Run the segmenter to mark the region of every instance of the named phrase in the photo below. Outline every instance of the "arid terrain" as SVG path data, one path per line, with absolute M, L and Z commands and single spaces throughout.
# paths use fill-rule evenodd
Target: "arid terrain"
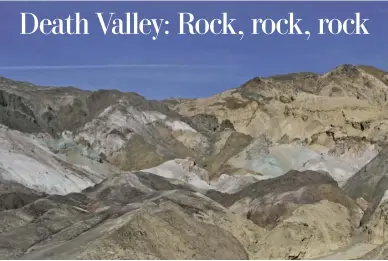
M 0 258 L 5 259 L 384 259 L 388 258 L 388 72 L 369 66 L 341 65 L 324 74 L 304 72 L 249 80 L 241 86 L 207 98 L 187 99 L 149 100 L 135 93 L 125 93 L 114 90 L 85 91 L 72 87 L 45 87 L 0 77 Z

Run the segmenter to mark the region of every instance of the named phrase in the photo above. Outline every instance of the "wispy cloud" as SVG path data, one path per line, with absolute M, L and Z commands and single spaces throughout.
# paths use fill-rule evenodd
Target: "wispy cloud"
M 0 70 L 50 70 L 83 69 L 98 69 L 121 68 L 194 68 L 202 69 L 216 68 L 214 69 L 221 68 L 230 68 L 235 66 L 219 65 L 212 65 L 206 64 L 208 65 L 194 64 L 196 65 L 190 64 L 107 64 L 105 65 L 43 65 L 21 66 L 0 66 Z

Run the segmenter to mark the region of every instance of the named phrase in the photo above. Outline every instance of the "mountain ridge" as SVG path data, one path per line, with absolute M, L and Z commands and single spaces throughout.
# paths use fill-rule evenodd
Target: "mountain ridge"
M 0 256 L 7 258 L 42 259 L 53 258 L 85 259 L 90 258 L 183 259 L 309 259 L 334 255 L 353 259 L 368 256 L 387 257 L 384 253 L 388 239 L 388 196 L 387 170 L 388 110 L 386 72 L 367 66 L 341 65 L 324 74 L 299 73 L 250 79 L 239 87 L 206 98 L 161 100 L 148 100 L 141 95 L 113 90 L 86 91 L 72 87 L 41 87 L 0 77 L 0 218 Z

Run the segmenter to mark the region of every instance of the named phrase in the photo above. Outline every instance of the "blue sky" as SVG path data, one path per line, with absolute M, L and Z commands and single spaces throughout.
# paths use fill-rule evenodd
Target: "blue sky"
M 82 2 L 0 2 L 1 15 L 0 20 L 0 75 L 18 80 L 23 80 L 42 85 L 71 86 L 92 90 L 97 89 L 118 89 L 124 91 L 133 91 L 152 99 L 159 99 L 171 97 L 205 97 L 242 84 L 253 77 L 304 71 L 323 73 L 341 64 L 366 64 L 388 70 L 388 2 L 263 2 Z M 140 16 L 150 18 L 164 18 L 170 21 L 168 36 L 160 34 L 157 40 L 153 41 L 150 36 L 131 35 L 117 36 L 103 36 L 95 12 L 115 12 L 121 15 L 127 12 L 138 12 Z M 32 12 L 43 18 L 65 17 L 76 12 L 89 19 L 90 35 L 66 36 L 20 35 L 21 27 L 20 12 Z M 190 12 L 199 18 L 215 18 L 223 12 L 236 19 L 236 27 L 245 31 L 245 37 L 241 41 L 235 36 L 198 35 L 194 36 L 177 34 L 179 12 Z M 313 34 L 307 42 L 304 36 L 258 35 L 249 35 L 252 18 L 269 18 L 278 19 L 286 17 L 288 12 L 293 12 L 302 19 L 301 26 Z M 353 16 L 354 12 L 361 12 L 363 18 L 368 18 L 367 27 L 371 35 L 317 35 L 317 18 L 334 18 L 345 19 Z M 117 68 L 103 66 L 112 64 L 141 65 Z M 60 67 L 78 64 L 78 68 L 62 68 Z M 34 66 L 43 68 L 19 68 L 18 67 Z M 97 65 L 103 68 L 89 67 L 84 65 Z

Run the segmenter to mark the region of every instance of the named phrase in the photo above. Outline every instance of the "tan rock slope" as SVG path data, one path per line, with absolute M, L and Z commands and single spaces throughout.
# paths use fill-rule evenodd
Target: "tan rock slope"
M 256 258 L 265 259 L 308 259 L 315 258 L 349 244 L 351 240 L 351 226 L 349 220 L 349 214 L 346 208 L 338 204 L 332 203 L 328 201 L 323 201 L 314 205 L 306 205 L 299 208 L 292 212 L 291 216 L 286 219 L 263 238 L 259 243 L 259 251 Z

